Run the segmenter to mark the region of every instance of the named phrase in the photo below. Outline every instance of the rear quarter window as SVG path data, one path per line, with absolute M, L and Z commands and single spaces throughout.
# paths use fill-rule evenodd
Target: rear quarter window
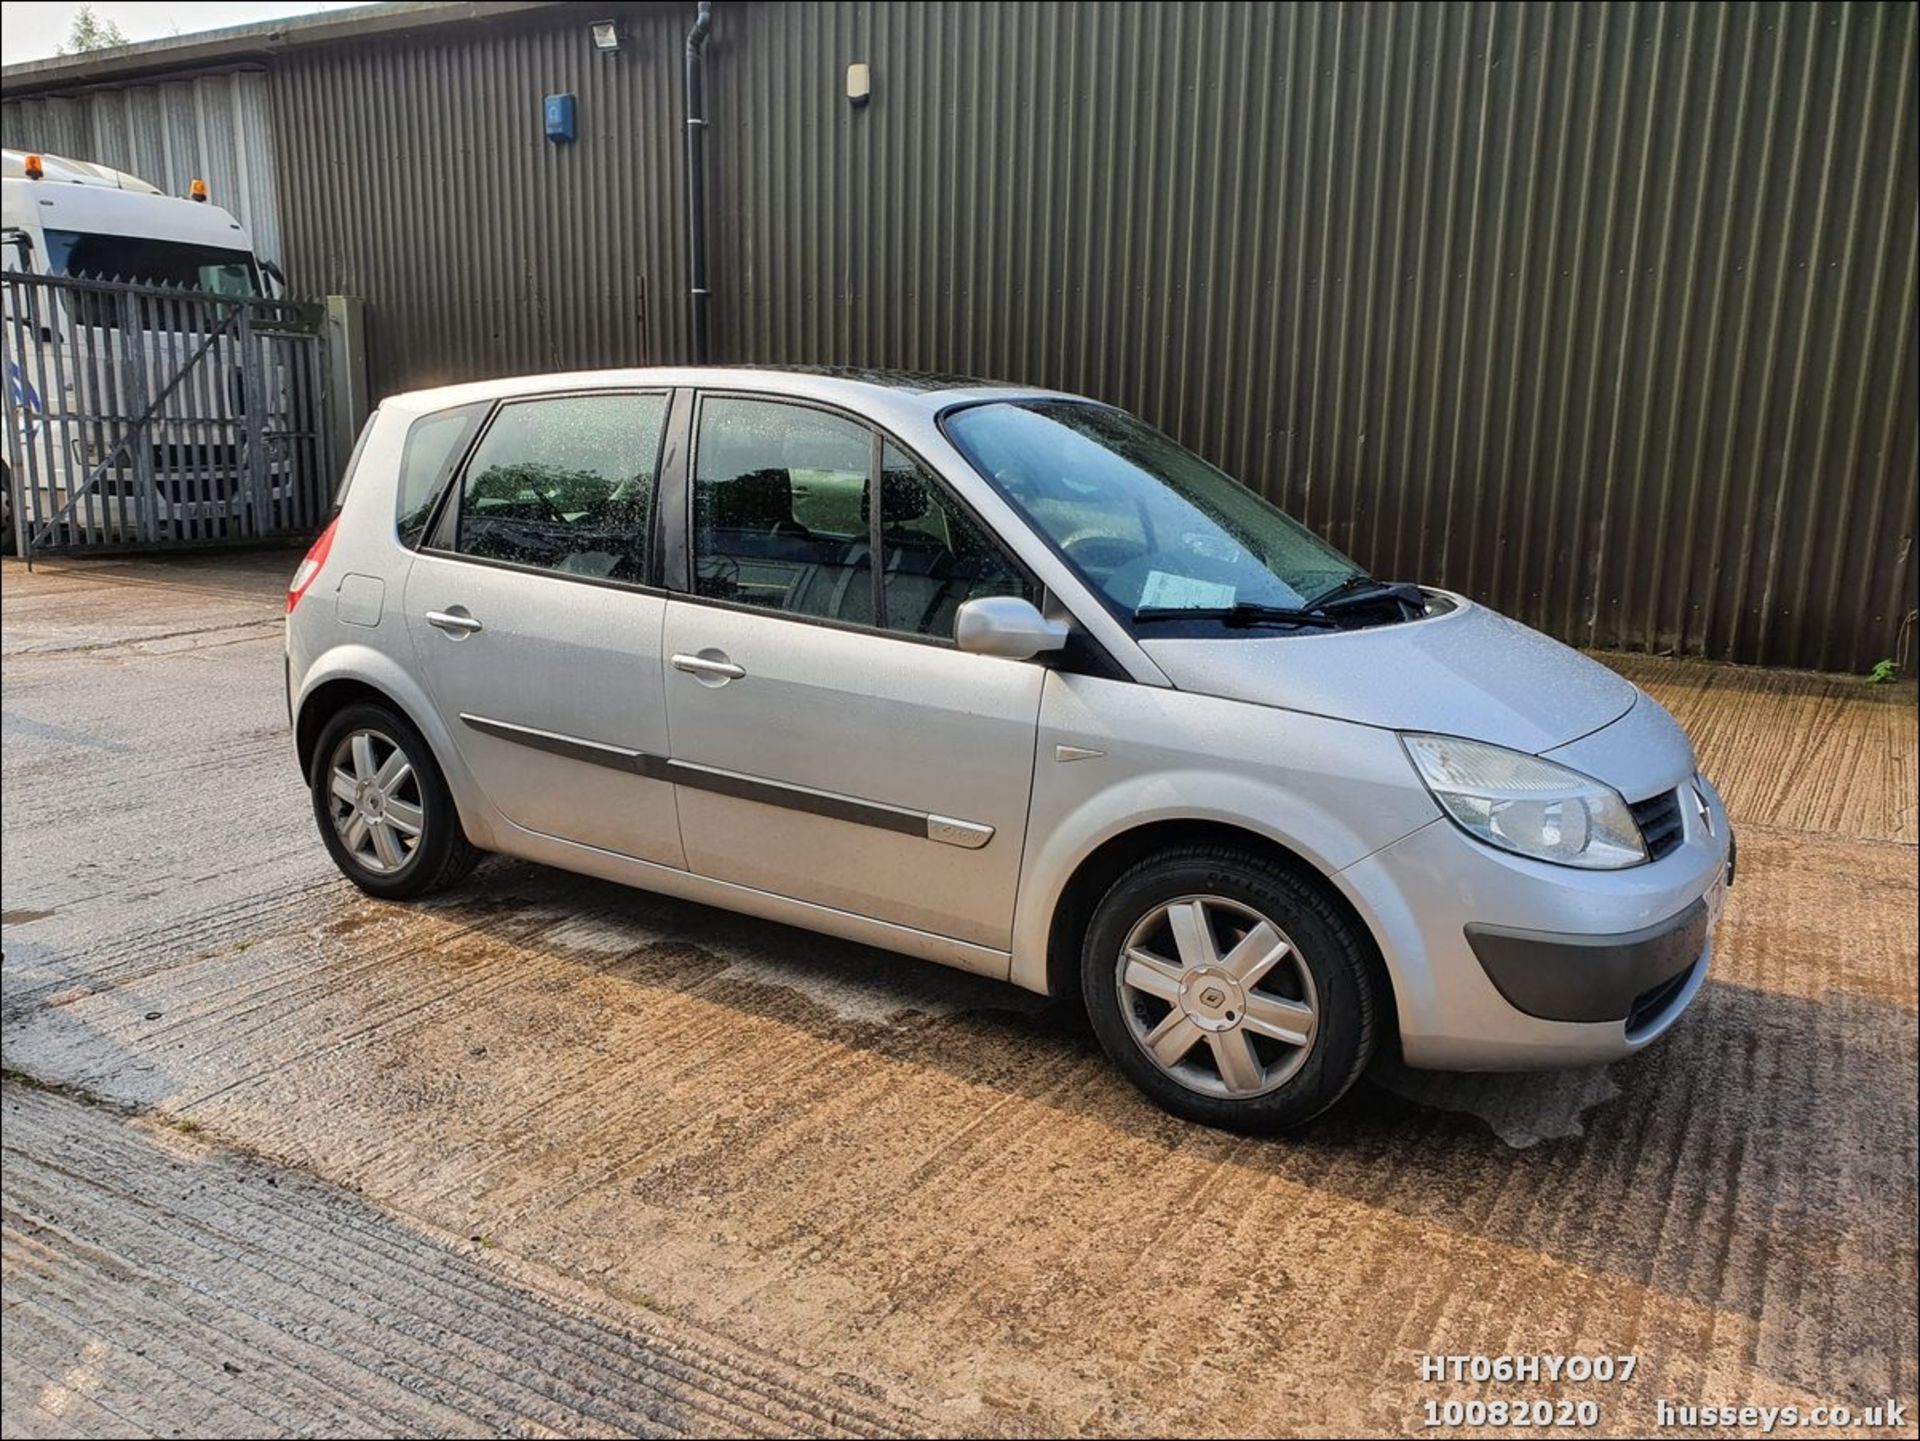
M 396 532 L 401 544 L 412 549 L 419 544 L 438 496 L 489 408 L 486 402 L 425 415 L 412 422 L 405 441 L 396 493 Z

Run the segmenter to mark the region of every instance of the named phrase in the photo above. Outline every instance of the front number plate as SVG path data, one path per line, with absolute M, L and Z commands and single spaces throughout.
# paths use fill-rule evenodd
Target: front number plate
M 1708 912 L 1710 934 L 1717 926 L 1724 908 L 1727 888 L 1724 872 L 1717 875 L 1703 896 Z

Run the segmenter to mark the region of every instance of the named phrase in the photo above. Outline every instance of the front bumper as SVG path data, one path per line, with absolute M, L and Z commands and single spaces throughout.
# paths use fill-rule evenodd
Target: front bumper
M 1602 1062 L 1634 1052 L 1668 1030 L 1702 989 L 1713 953 L 1713 922 L 1730 867 L 1731 834 L 1719 796 L 1704 786 L 1709 813 L 1703 818 L 1687 810 L 1683 844 L 1658 861 L 1620 871 L 1584 871 L 1536 862 L 1487 847 L 1440 819 L 1342 871 L 1340 878 L 1381 942 L 1393 983 L 1405 1062 L 1412 1067 L 1465 1070 L 1534 1069 Z
M 195 471 L 162 471 L 156 474 L 149 492 L 133 472 L 113 470 L 99 476 L 89 490 L 75 498 L 64 478 L 53 484 L 40 483 L 31 513 L 43 518 L 65 514 L 60 524 L 72 530 L 138 531 L 150 516 L 159 523 L 218 523 L 242 518 L 256 499 L 248 493 L 245 471 L 214 469 Z M 291 465 L 275 463 L 257 500 L 270 507 L 286 506 L 297 498 L 297 477 Z
M 1607 935 L 1572 935 L 1474 923 L 1464 928 L 1470 947 L 1495 987 L 1514 1008 L 1537 1019 L 1566 1022 L 1627 1022 L 1630 1031 L 1643 997 L 1659 996 L 1673 979 L 1694 966 L 1706 949 L 1711 918 L 1704 898 L 1666 920 L 1630 933 Z

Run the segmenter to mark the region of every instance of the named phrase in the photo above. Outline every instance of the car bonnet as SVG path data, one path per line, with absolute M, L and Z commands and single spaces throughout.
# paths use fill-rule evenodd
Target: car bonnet
M 1481 606 L 1452 596 L 1454 609 L 1410 622 L 1345 631 L 1287 631 L 1253 628 L 1223 638 L 1143 638 L 1142 648 L 1179 689 L 1399 730 L 1416 730 L 1462 736 L 1534 754 L 1560 747 L 1610 724 L 1632 708 L 1639 691 L 1630 681 L 1577 651 Z

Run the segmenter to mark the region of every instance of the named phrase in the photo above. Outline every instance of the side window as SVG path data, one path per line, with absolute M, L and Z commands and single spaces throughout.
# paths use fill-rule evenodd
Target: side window
M 1034 587 L 978 522 L 914 461 L 889 444 L 883 450 L 881 547 L 887 630 L 951 639 L 955 612 L 966 601 L 982 596 L 1011 595 L 1034 600 Z
M 655 479 L 667 405 L 665 395 L 608 394 L 563 396 L 515 402 L 501 409 L 467 465 L 461 492 L 456 547 L 463 554 L 539 567 L 566 574 L 633 582 L 643 580 Z
M 871 557 L 863 500 L 873 452 L 871 431 L 853 421 L 805 406 L 752 399 L 709 397 L 701 402 L 696 440 L 693 499 L 693 585 L 697 594 L 797 614 L 869 625 L 874 621 Z
M 401 544 L 411 549 L 418 544 L 445 476 L 488 409 L 483 403 L 431 414 L 416 419 L 409 429 L 405 443 L 396 493 L 396 529 Z

